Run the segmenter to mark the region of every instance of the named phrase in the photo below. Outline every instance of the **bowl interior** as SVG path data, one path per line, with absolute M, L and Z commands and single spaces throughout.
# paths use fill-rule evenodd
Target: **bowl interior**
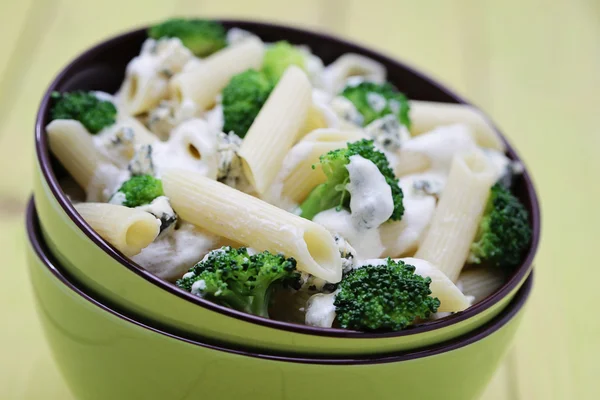
M 43 176 L 66 215 L 79 226 L 88 237 L 125 267 L 159 287 L 199 305 L 234 317 L 279 329 L 310 334 L 350 337 L 384 337 L 408 335 L 438 328 L 465 320 L 491 307 L 514 290 L 529 272 L 538 245 L 540 230 L 540 218 L 538 201 L 531 179 L 527 171 L 515 181 L 515 194 L 522 200 L 529 212 L 534 233 L 532 241 L 522 264 L 510 271 L 506 283 L 492 295 L 466 310 L 441 320 L 421 324 L 399 332 L 367 334 L 342 330 L 317 328 L 265 319 L 222 307 L 181 290 L 149 273 L 128 259 L 97 235 L 77 213 L 57 182 L 67 173 L 49 152 L 45 126 L 49 123 L 50 95 L 51 91 L 98 90 L 114 93 L 123 81 L 126 64 L 139 53 L 141 45 L 146 38 L 145 29 L 126 33 L 103 42 L 82 54 L 66 67 L 50 85 L 41 103 L 36 122 L 36 152 Z M 408 66 L 379 53 L 328 35 L 290 27 L 244 21 L 223 21 L 227 27 L 237 27 L 254 32 L 267 42 L 285 39 L 293 43 L 307 45 L 328 64 L 341 55 L 349 52 L 358 53 L 379 61 L 387 68 L 389 80 L 412 99 L 454 103 L 467 103 L 462 98 Z M 518 155 L 507 142 L 509 157 L 519 161 Z

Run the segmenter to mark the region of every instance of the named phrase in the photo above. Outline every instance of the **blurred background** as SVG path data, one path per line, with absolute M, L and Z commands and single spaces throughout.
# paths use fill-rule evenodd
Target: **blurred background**
M 512 350 L 485 394 L 483 399 L 600 399 L 600 387 L 596 380 L 600 350 L 600 323 L 593 313 L 600 297 L 596 286 L 600 276 L 600 269 L 591 262 L 600 234 L 600 212 L 596 204 L 599 190 L 600 149 L 600 1 L 596 0 L 438 0 L 306 0 L 291 2 L 280 0 L 99 0 L 0 0 L 0 269 L 0 399 L 71 399 L 49 355 L 36 320 L 24 262 L 23 210 L 31 190 L 34 115 L 42 93 L 56 73 L 81 50 L 113 34 L 173 15 L 242 18 L 279 22 L 329 32 L 371 47 L 409 63 L 463 95 L 491 115 L 518 150 L 532 172 L 541 197 L 543 221 L 542 243 L 537 260 L 534 295 Z

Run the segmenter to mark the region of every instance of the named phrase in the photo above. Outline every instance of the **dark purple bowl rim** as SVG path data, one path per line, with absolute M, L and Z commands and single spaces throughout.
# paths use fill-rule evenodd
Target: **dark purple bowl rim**
M 129 316 L 122 311 L 113 309 L 90 296 L 80 289 L 60 271 L 59 264 L 50 253 L 43 241 L 40 225 L 33 198 L 28 203 L 26 214 L 26 228 L 29 241 L 36 255 L 54 276 L 70 290 L 95 306 L 115 317 L 139 327 L 164 336 L 208 349 L 241 356 L 257 358 L 273 361 L 325 365 L 365 365 L 398 362 L 428 357 L 456 350 L 481 340 L 496 332 L 504 326 L 522 309 L 530 294 L 533 284 L 533 271 L 529 276 L 526 281 L 505 309 L 496 317 L 474 330 L 456 338 L 421 349 L 389 353 L 382 355 L 368 355 L 363 357 L 349 358 L 313 357 L 290 355 L 281 352 L 274 354 L 254 352 L 239 346 L 218 344 L 204 338 L 189 338 L 171 333 L 153 326 L 149 322 Z
M 45 113 L 50 103 L 50 95 L 77 64 L 90 59 L 103 48 L 110 47 L 119 42 L 140 34 L 147 29 L 143 28 L 123 33 L 101 42 L 82 53 L 61 70 L 45 92 L 37 113 L 35 129 L 35 142 L 37 160 L 45 180 L 60 206 L 77 227 L 93 242 L 118 262 L 147 281 L 181 298 L 213 311 L 241 320 L 272 328 L 298 333 L 352 339 L 379 339 L 413 335 L 444 328 L 462 322 L 490 308 L 515 289 L 530 271 L 540 239 L 540 209 L 535 189 L 531 178 L 526 168 L 523 174 L 526 190 L 532 206 L 531 214 L 533 233 L 530 248 L 523 262 L 512 276 L 500 289 L 467 310 L 436 321 L 429 322 L 396 332 L 372 333 L 331 328 L 321 328 L 273 320 L 233 310 L 208 301 L 184 291 L 172 284 L 162 280 L 142 268 L 106 242 L 84 221 L 64 194 L 52 169 L 45 128 L 43 124 Z M 247 29 L 267 27 L 297 34 L 316 35 L 322 40 L 335 42 L 360 49 L 361 53 L 369 57 L 380 58 L 407 70 L 455 99 L 457 103 L 471 104 L 434 80 L 399 61 L 380 53 L 331 35 L 319 32 L 312 32 L 301 28 L 244 20 L 220 20 L 220 21 L 229 25 L 243 25 Z M 491 123 L 507 146 L 507 151 L 512 158 L 522 162 L 521 158 L 495 125 Z

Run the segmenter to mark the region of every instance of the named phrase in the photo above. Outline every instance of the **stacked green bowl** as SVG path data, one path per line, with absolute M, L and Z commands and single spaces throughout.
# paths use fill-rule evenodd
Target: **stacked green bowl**
M 36 123 L 36 173 L 34 185 L 34 204 L 30 205 L 27 220 L 30 247 L 28 261 L 41 319 L 58 365 L 76 396 L 82 399 L 193 399 L 271 398 L 304 399 L 311 395 L 385 399 L 406 396 L 421 399 L 468 399 L 476 397 L 488 381 L 515 333 L 532 284 L 531 272 L 540 232 L 540 217 L 536 194 L 527 170 L 514 184 L 514 192 L 530 213 L 533 230 L 533 238 L 522 263 L 511 271 L 504 284 L 489 296 L 462 312 L 395 332 L 373 333 L 321 328 L 276 321 L 232 310 L 188 293 L 141 268 L 100 237 L 78 214 L 58 183 L 67 174 L 50 154 L 45 129 L 50 120 L 49 111 L 52 91 L 97 90 L 114 93 L 122 82 L 126 65 L 136 55 L 146 37 L 146 29 L 126 33 L 101 43 L 85 52 L 64 68 L 48 89 L 41 103 Z M 327 63 L 345 53 L 358 53 L 380 62 L 388 70 L 388 78 L 412 99 L 461 104 L 467 103 L 437 83 L 399 62 L 357 45 L 326 35 L 295 28 L 243 21 L 222 21 L 226 27 L 238 27 L 255 33 L 265 41 L 286 40 L 307 45 Z M 514 150 L 506 143 L 510 159 L 520 160 Z
M 313 397 L 356 399 L 395 399 L 400 398 L 462 400 L 475 399 L 481 394 L 508 348 L 523 317 L 523 309 L 531 290 L 533 276 L 529 277 L 504 308 L 494 318 L 463 335 L 422 349 L 393 352 L 383 355 L 343 357 L 304 356 L 283 352 L 261 352 L 177 333 L 138 317 L 121 307 L 111 305 L 79 287 L 53 256 L 43 238 L 34 205 L 30 203 L 27 215 L 27 227 L 29 244 L 27 258 L 39 316 L 58 367 L 76 398 L 81 400 L 132 399 L 158 400 L 173 399 L 276 399 L 299 400 Z

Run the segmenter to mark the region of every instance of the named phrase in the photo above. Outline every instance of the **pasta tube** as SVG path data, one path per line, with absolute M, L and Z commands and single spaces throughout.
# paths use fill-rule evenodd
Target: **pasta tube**
M 57 158 L 77 183 L 86 191 L 94 176 L 97 166 L 102 163 L 107 161 L 96 149 L 92 136 L 79 121 L 73 120 L 62 120 L 58 119 L 51 122 L 47 125 L 46 130 L 48 137 L 50 150 Z
M 248 69 L 260 69 L 264 53 L 264 45 L 258 38 L 254 37 L 219 51 L 203 60 L 197 67 L 174 76 L 169 83 L 169 88 L 172 98 L 181 103 L 187 100 L 193 101 L 201 112 L 209 108 L 215 103 L 216 97 L 228 83 L 233 76 Z
M 265 103 L 249 129 L 240 148 L 239 154 L 242 160 L 242 165 L 245 176 L 259 194 L 264 195 L 277 175 L 285 156 L 294 143 L 305 120 L 311 103 L 311 85 L 305 73 L 299 67 L 291 66 L 285 72 Z
M 129 257 L 139 254 L 143 249 L 153 242 L 159 233 L 161 222 L 150 213 L 133 208 L 117 205 L 105 203 L 80 203 L 74 206 L 77 211 L 81 216 L 91 227 L 95 231 L 104 239 L 124 254 Z
M 307 272 L 333 283 L 338 282 L 341 278 L 342 269 L 340 255 L 333 238 L 324 227 L 278 208 L 263 201 L 218 182 L 207 178 L 198 173 L 184 170 L 169 170 L 163 176 L 163 185 L 165 194 L 170 200 L 173 208 L 181 218 L 214 234 L 261 251 L 265 250 L 284 254 L 297 260 L 299 270 Z
M 474 107 L 469 105 L 420 101 L 414 100 L 410 102 L 411 134 L 414 136 L 431 130 L 441 125 L 447 125 L 459 123 L 467 125 L 474 130 L 476 143 L 482 147 L 494 149 L 503 152 L 506 150 L 506 145 L 483 114 Z
M 441 196 L 429 229 L 414 257 L 426 260 L 439 267 L 452 281 L 456 282 L 469 254 L 469 249 L 475 235 L 493 183 L 495 178 L 495 170 L 487 158 L 479 149 L 471 153 L 455 155 L 445 189 Z

